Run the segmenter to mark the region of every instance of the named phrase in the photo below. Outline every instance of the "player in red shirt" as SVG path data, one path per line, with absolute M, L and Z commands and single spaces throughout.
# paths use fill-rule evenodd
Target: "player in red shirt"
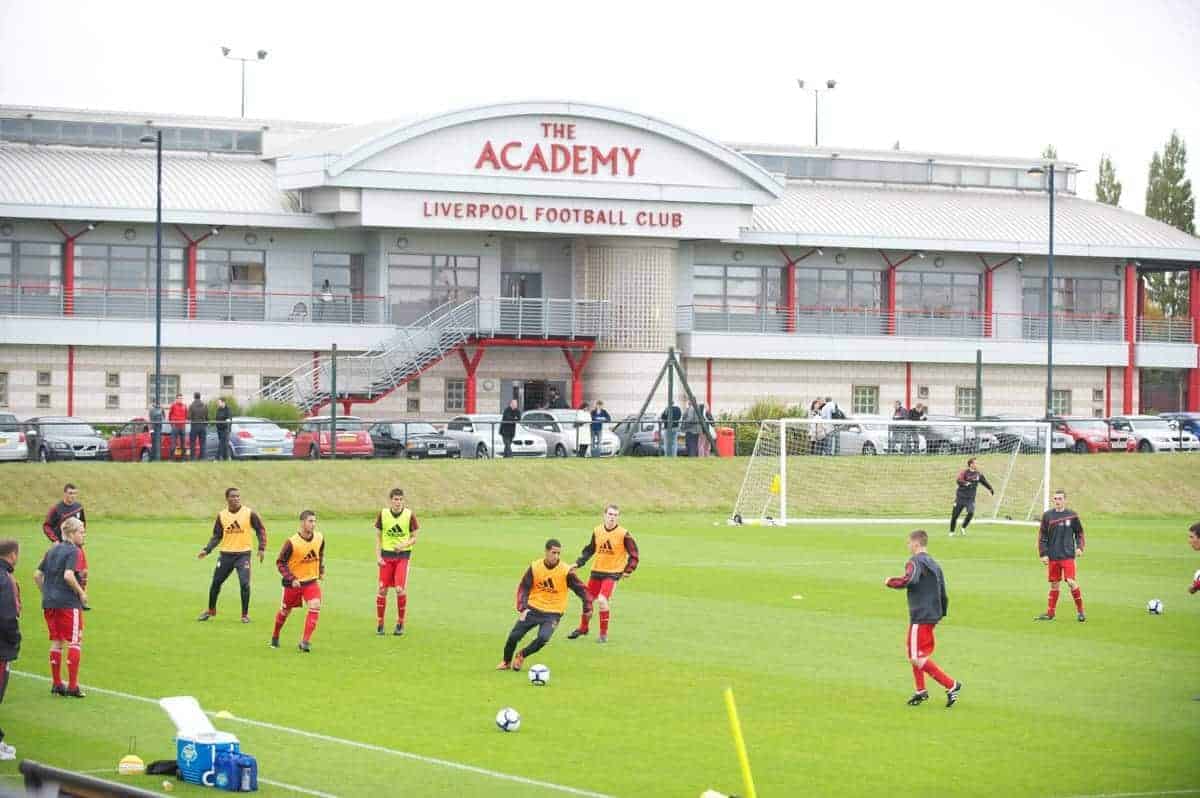
M 82 698 L 86 696 L 79 687 L 78 676 L 80 664 L 83 623 L 82 608 L 88 598 L 77 576 L 85 531 L 82 522 L 72 517 L 62 524 L 63 540 L 52 547 L 43 558 L 34 576 L 35 581 L 42 593 L 42 607 L 49 634 L 52 694 Z M 62 656 L 64 644 L 67 648 L 68 684 L 64 685 L 61 678 Z
M 1080 588 L 1076 580 L 1076 559 L 1083 555 L 1085 544 L 1084 531 L 1079 516 L 1065 505 L 1065 490 L 1056 490 L 1053 496 L 1053 507 L 1042 515 L 1039 533 L 1038 547 L 1040 559 L 1047 566 L 1049 587 L 1047 611 L 1036 617 L 1037 621 L 1053 621 L 1060 593 L 1059 586 L 1061 580 L 1066 580 L 1076 607 L 1078 622 L 1087 621 Z
M 65 483 L 63 490 L 63 498 L 49 509 L 43 523 L 42 531 L 52 545 L 62 541 L 61 529 L 63 522 L 70 518 L 78 518 L 84 525 L 86 530 L 87 520 L 83 506 L 78 502 L 78 487 L 72 483 Z M 88 568 L 86 554 L 81 547 L 79 570 L 76 575 L 80 583 L 86 591 L 88 574 Z M 90 610 L 85 601 L 84 610 Z

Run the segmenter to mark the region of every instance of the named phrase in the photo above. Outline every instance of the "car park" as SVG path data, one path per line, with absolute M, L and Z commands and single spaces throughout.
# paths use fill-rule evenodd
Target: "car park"
M 1111 451 L 1108 422 L 1104 418 L 1084 417 L 1078 418 L 1056 417 L 1051 422 L 1053 432 L 1065 434 L 1071 439 L 1069 448 L 1076 453 L 1081 454 L 1104 452 Z
M 1141 452 L 1200 451 L 1200 442 L 1195 435 L 1180 428 L 1178 423 L 1155 416 L 1121 416 L 1112 418 L 1108 421 L 1113 430 L 1124 435 L 1127 441 L 1133 441 L 1125 445 Z
M 891 426 L 888 419 L 880 416 L 856 416 L 847 420 L 851 423 L 838 425 L 836 454 L 847 455 L 868 455 L 899 453 L 927 453 L 927 440 L 920 430 L 905 426 Z
M 438 430 L 431 424 L 424 422 L 380 422 L 371 426 L 369 431 L 375 450 L 376 456 L 403 456 L 409 459 L 456 459 L 461 457 L 462 451 L 459 441 Z
M 588 426 L 587 434 L 590 440 L 590 422 L 576 422 L 578 411 L 559 409 L 557 410 L 533 410 L 525 412 L 521 418 L 521 424 L 546 442 L 547 454 L 559 457 L 574 456 L 578 450 L 578 425 Z M 604 429 L 601 434 L 600 456 L 604 457 L 615 456 L 620 452 L 621 440 L 611 429 Z M 592 454 L 589 442 L 588 455 Z
M 926 440 L 928 454 L 975 454 L 988 452 L 1000 446 L 1000 438 L 985 427 L 981 428 L 954 416 L 938 416 L 930 415 L 925 420 L 929 422 L 936 422 L 937 426 L 919 426 L 914 427 Z
M 648 413 L 640 417 L 628 416 L 611 426 L 611 432 L 616 435 L 620 444 L 619 451 L 634 456 L 658 456 L 663 454 L 662 439 L 662 425 L 658 415 Z
M 0 413 L 0 461 L 15 461 L 28 459 L 28 449 L 26 439 L 26 435 L 14 414 L 8 413 Z
M 109 460 L 109 443 L 87 422 L 79 418 L 58 416 L 29 418 L 24 422 L 28 456 L 32 459 L 42 462 L 58 460 Z
M 143 417 L 135 417 L 117 430 L 108 441 L 109 451 L 109 459 L 120 462 L 149 462 L 152 458 L 152 436 L 149 420 Z M 169 423 L 163 422 L 162 427 L 163 431 L 160 443 L 160 456 L 162 460 L 184 459 L 183 453 L 177 459 L 172 451 L 172 437 Z M 213 423 L 209 423 L 206 428 L 205 445 L 205 459 L 211 461 L 217 458 L 218 437 Z M 185 428 L 185 440 L 190 442 L 190 422 Z
M 446 434 L 459 442 L 463 457 L 486 458 L 502 455 L 504 443 L 500 431 L 502 421 L 500 414 L 468 414 L 454 417 L 446 426 Z M 547 449 L 545 440 L 517 422 L 511 448 L 514 457 L 547 457 Z
M 327 416 L 306 418 L 294 438 L 293 449 L 293 456 L 314 459 L 333 456 L 336 437 L 336 453 L 338 457 L 353 457 L 368 458 L 374 455 L 374 447 L 365 422 L 361 418 L 353 416 L 337 416 L 335 425 L 331 425 L 331 419 Z
M 1200 412 L 1168 412 L 1160 414 L 1160 417 L 1177 423 L 1181 429 L 1190 433 L 1200 439 Z

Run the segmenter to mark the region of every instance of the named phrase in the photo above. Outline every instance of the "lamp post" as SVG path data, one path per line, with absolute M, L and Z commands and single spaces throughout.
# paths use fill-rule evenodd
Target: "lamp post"
M 152 136 L 148 135 L 140 138 L 140 142 L 147 144 L 153 143 L 156 147 L 156 208 L 155 231 L 156 235 L 155 320 L 154 404 L 159 406 L 161 415 L 161 338 L 162 316 L 162 153 L 163 135 L 161 129 Z M 156 428 L 152 433 L 152 459 L 160 460 L 161 430 Z
M 836 86 L 836 80 L 831 79 L 826 81 L 824 89 L 814 86 L 807 89 L 804 79 L 798 79 L 797 82 L 799 88 L 803 91 L 812 91 L 814 98 L 814 146 L 819 148 L 819 95 L 822 90 L 833 90 Z
M 1027 171 L 1029 175 L 1048 175 L 1049 210 L 1048 260 L 1047 333 L 1047 376 L 1045 402 L 1047 420 L 1053 415 L 1053 338 L 1055 286 L 1054 281 L 1054 239 L 1055 165 L 1052 161 L 1044 165 L 1034 166 Z
M 231 55 L 231 48 L 222 46 L 221 50 L 224 57 L 231 60 L 236 60 L 241 62 L 241 111 L 240 116 L 245 119 L 246 113 L 246 66 L 247 62 L 258 63 L 264 62 L 268 54 L 268 50 L 262 49 L 258 50 L 255 58 L 246 57 L 242 57 Z

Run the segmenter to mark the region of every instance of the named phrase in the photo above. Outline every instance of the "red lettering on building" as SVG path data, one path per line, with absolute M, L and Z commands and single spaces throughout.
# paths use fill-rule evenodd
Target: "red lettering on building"
M 487 167 L 497 170 L 559 174 L 569 172 L 574 175 L 594 175 L 605 172 L 613 176 L 636 176 L 637 162 L 642 152 L 642 148 L 614 147 L 603 149 L 594 145 L 551 143 L 545 147 L 540 143 L 534 143 L 526 149 L 526 143 L 518 140 L 509 141 L 500 146 L 498 154 L 495 144 L 490 140 L 486 140 L 473 167 L 477 170 Z M 575 140 L 575 124 L 542 122 L 540 127 L 545 139 Z
M 495 169 L 500 169 L 501 165 L 497 159 L 490 140 L 486 141 L 474 168 L 478 170 L 482 166 L 486 163 L 490 163 Z

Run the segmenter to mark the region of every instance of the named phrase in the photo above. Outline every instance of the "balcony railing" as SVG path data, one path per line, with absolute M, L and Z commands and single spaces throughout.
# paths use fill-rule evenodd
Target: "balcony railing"
M 974 339 L 988 337 L 1005 340 L 1046 340 L 1048 324 L 1046 314 L 992 314 L 990 328 L 986 314 L 980 312 L 896 310 L 894 314 L 874 308 L 831 308 L 799 307 L 790 314 L 785 308 L 770 306 L 683 305 L 677 308 L 677 329 L 681 332 L 702 332 L 784 334 L 819 336 L 867 336 L 932 337 Z M 1124 319 L 1116 315 L 1056 313 L 1054 317 L 1054 335 L 1057 340 L 1116 342 L 1124 340 Z M 1169 330 L 1151 326 L 1156 335 L 1171 335 L 1175 341 L 1191 342 L 1191 332 L 1176 322 Z
M 1194 342 L 1193 320 L 1189 318 L 1173 318 L 1151 319 L 1144 318 L 1137 321 L 1137 341 L 1161 343 L 1180 343 L 1189 344 Z

